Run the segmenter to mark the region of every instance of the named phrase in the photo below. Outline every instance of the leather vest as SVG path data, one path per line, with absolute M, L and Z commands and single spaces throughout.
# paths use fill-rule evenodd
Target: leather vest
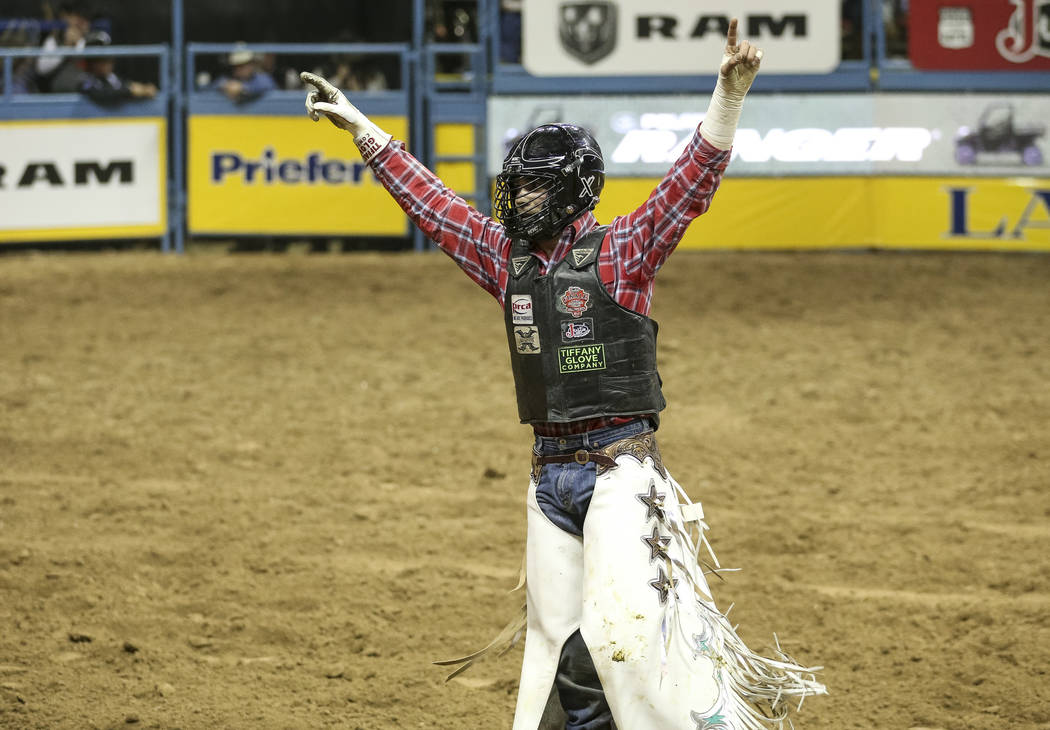
M 504 305 L 506 327 L 521 423 L 567 422 L 602 417 L 659 413 L 666 405 L 656 364 L 657 322 L 616 303 L 599 276 L 597 260 L 609 227 L 600 227 L 580 237 L 564 259 L 551 267 L 545 275 L 538 275 L 539 260 L 530 254 L 529 243 L 515 240 L 508 263 L 509 278 Z

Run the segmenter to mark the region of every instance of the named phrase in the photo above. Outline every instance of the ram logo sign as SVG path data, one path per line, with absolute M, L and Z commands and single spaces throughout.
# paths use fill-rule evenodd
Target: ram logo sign
M 163 119 L 127 118 L 118 119 L 0 122 L 0 241 L 23 241 L 160 236 L 167 228 L 166 124 Z
M 569 2 L 560 6 L 559 36 L 563 47 L 567 52 L 585 64 L 593 64 L 609 55 L 616 45 L 617 27 L 617 8 L 612 2 L 591 2 L 587 3 Z
M 596 0 L 588 3 L 571 0 L 531 0 L 523 5 L 523 65 L 532 74 L 542 76 L 715 75 L 731 18 L 738 17 L 740 38 L 759 44 L 764 51 L 763 73 L 825 73 L 837 68 L 840 58 L 840 0 L 727 0 L 699 3 L 694 0 Z
M 694 20 L 665 15 L 637 15 L 636 33 L 637 39 L 664 38 L 672 39 L 685 37 L 701 39 L 712 33 L 720 42 L 727 37 L 731 18 L 727 15 L 717 14 L 699 14 Z M 772 38 L 780 38 L 789 35 L 798 38 L 805 38 L 807 34 L 808 16 L 804 13 L 778 15 L 771 14 L 757 14 L 746 16 L 743 23 L 739 25 L 739 32 L 742 40 L 746 38 L 759 43 L 763 37 Z
M 130 184 L 134 183 L 133 160 L 115 160 L 111 161 L 81 160 L 72 161 L 72 170 L 64 169 L 70 166 L 63 161 L 55 160 L 37 161 L 28 162 L 17 176 L 14 185 L 19 188 L 31 187 L 39 183 L 51 186 L 59 186 L 71 184 L 79 186 L 90 185 L 93 181 L 105 185 L 112 181 L 122 184 Z M 8 170 L 0 163 L 0 189 L 4 188 Z

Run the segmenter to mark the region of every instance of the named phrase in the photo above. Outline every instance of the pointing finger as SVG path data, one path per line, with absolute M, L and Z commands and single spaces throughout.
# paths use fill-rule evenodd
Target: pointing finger
M 314 85 L 318 90 L 323 98 L 329 101 L 333 101 L 339 93 L 337 89 L 325 79 L 315 74 L 308 72 L 301 72 L 300 79 L 306 84 Z
M 727 47 L 731 53 L 735 51 L 737 40 L 737 33 L 738 19 L 734 17 L 730 22 L 727 38 Z

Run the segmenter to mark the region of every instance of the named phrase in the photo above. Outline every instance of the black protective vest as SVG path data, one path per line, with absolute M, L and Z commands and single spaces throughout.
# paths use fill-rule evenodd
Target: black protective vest
M 658 413 L 666 406 L 656 365 L 657 322 L 617 304 L 599 277 L 597 261 L 608 227 L 600 227 L 579 238 L 565 258 L 542 275 L 538 275 L 538 259 L 530 254 L 527 242 L 515 241 L 508 261 L 509 280 L 504 304 L 506 324 L 520 420 L 524 423 L 566 422 L 599 417 Z

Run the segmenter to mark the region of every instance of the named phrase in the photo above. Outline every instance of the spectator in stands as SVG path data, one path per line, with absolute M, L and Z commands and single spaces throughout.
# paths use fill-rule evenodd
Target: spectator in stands
M 48 35 L 41 46 L 43 51 L 54 50 L 60 47 L 78 49 L 83 48 L 91 26 L 91 14 L 87 7 L 79 2 L 63 2 L 59 8 L 58 17 L 64 24 L 63 28 Z M 76 83 L 81 70 L 70 56 L 40 55 L 36 61 L 36 85 L 40 91 L 57 91 L 56 85 L 67 90 Z
M 92 56 L 82 60 L 84 68 L 81 72 L 74 90 L 83 94 L 99 105 L 111 106 L 137 99 L 150 99 L 156 96 L 158 89 L 154 84 L 122 80 L 115 72 L 115 59 L 111 57 Z M 104 31 L 94 31 L 88 34 L 85 44 L 85 48 L 100 47 L 111 45 L 110 35 Z
M 856 60 L 863 58 L 863 33 L 864 29 L 863 16 L 863 0 L 843 0 L 841 7 L 841 60 Z
M 384 61 L 381 57 L 349 53 L 337 53 L 332 55 L 319 67 L 320 75 L 326 75 L 337 88 L 355 91 L 379 91 L 391 88 Z M 341 44 L 353 44 L 366 42 L 355 30 L 345 29 L 338 33 L 334 42 Z M 287 88 L 304 88 L 296 72 L 293 85 L 288 85 Z
M 477 22 L 475 17 L 476 5 L 461 0 L 429 0 L 427 4 L 429 35 L 432 42 L 440 44 L 475 43 L 477 39 Z M 436 69 L 439 74 L 457 76 L 466 72 L 468 67 L 467 56 L 453 53 L 441 53 L 436 58 Z
M 360 91 L 370 91 L 385 90 L 389 88 L 387 80 L 383 72 L 374 61 L 360 56 L 347 55 L 335 59 L 335 65 L 330 82 L 345 90 Z
M 909 5 L 908 0 L 882 0 L 882 14 L 885 31 L 886 47 L 887 56 L 894 58 L 908 58 L 908 19 Z
M 212 88 L 220 91 L 235 103 L 242 103 L 254 100 L 277 87 L 275 80 L 260 68 L 260 60 L 254 52 L 239 46 L 230 55 L 228 59 L 230 70 L 229 74 L 220 77 L 212 84 Z
M 24 20 L 14 20 L 6 23 L 0 33 L 0 48 L 22 48 L 39 45 L 39 27 L 36 21 Z M 23 94 L 37 92 L 35 68 L 35 58 L 21 57 L 12 58 L 11 93 L 16 94 Z M 4 92 L 4 81 L 0 74 L 0 93 Z
M 11 94 L 26 94 L 35 93 L 39 90 L 36 81 L 36 77 L 33 60 L 32 58 L 17 58 L 13 60 L 12 71 Z M 2 78 L 0 78 L 0 92 L 2 92 L 4 87 Z

